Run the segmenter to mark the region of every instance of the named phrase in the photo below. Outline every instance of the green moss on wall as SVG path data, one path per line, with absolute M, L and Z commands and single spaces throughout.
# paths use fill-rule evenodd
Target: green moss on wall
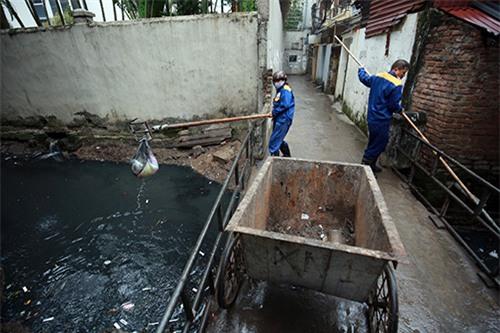
M 367 136 L 368 133 L 368 126 L 367 124 L 366 113 L 364 112 L 360 114 L 356 114 L 346 103 L 342 103 L 342 112 L 347 115 L 347 117 L 353 121 L 357 127 L 361 129 Z

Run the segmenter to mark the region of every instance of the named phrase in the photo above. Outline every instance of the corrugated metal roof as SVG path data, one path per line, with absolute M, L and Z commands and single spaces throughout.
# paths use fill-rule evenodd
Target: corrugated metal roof
M 369 15 L 366 27 L 366 38 L 387 32 L 394 26 L 400 23 L 403 18 L 409 13 L 416 11 L 422 8 L 426 1 L 424 0 L 374 0 L 370 2 Z
M 483 7 L 489 11 L 487 12 L 498 14 L 494 16 L 488 14 L 488 13 L 470 6 L 470 3 L 458 5 L 455 3 L 451 6 L 449 2 L 443 1 L 436 1 L 435 6 L 444 11 L 458 18 L 462 19 L 479 27 L 483 28 L 489 32 L 499 36 L 500 32 L 500 21 L 495 17 L 499 14 L 497 12 L 499 7 L 493 3 L 483 2 Z M 482 8 L 480 5 L 479 8 Z

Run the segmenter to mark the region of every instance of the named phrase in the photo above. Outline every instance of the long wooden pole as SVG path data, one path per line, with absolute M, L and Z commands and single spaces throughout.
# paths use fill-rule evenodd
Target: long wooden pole
M 153 131 L 159 131 L 167 129 L 185 128 L 189 127 L 206 125 L 232 122 L 248 120 L 253 120 L 267 118 L 272 118 L 271 112 L 266 114 L 256 114 L 244 116 L 230 117 L 226 118 L 212 119 L 182 123 L 170 124 L 157 125 L 152 127 Z
M 473 201 L 477 204 L 479 200 L 467 187 L 444 159 L 440 155 L 439 159 L 445 168 L 457 182 L 460 186 Z M 424 141 L 430 144 L 430 142 L 427 138 L 418 128 L 410 118 L 403 112 L 401 112 L 403 117 L 419 135 Z M 359 66 L 364 68 L 364 65 L 358 60 L 356 56 L 354 56 L 343 42 L 335 35 L 334 37 Z M 437 151 L 433 151 L 434 154 L 437 154 Z M 365 71 L 369 74 L 369 73 L 365 67 Z

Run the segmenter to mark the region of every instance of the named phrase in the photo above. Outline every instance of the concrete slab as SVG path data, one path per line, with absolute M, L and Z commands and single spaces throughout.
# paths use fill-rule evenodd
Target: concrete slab
M 378 177 L 378 182 L 407 253 L 408 264 L 400 264 L 396 272 L 398 284 L 400 310 L 399 331 L 405 333 L 442 332 L 499 332 L 500 326 L 499 292 L 487 289 L 477 275 L 475 266 L 463 250 L 446 231 L 437 229 L 428 218 L 429 212 L 409 191 L 395 174 L 386 168 Z M 217 313 L 209 331 L 230 332 L 366 332 L 366 324 L 363 313 L 360 309 L 361 304 L 331 297 L 320 296 L 316 293 L 260 283 L 243 291 L 234 309 Z M 313 85 L 302 76 L 291 76 L 290 81 L 296 100 L 296 116 L 287 139 L 294 157 L 320 160 L 360 162 L 367 139 L 345 116 L 332 110 L 330 98 L 315 89 Z

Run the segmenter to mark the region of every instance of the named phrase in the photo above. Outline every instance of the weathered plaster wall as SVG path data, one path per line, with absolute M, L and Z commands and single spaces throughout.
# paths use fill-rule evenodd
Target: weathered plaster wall
M 131 119 L 137 117 L 147 120 L 173 117 L 187 119 L 224 113 L 239 114 L 256 112 L 259 71 L 257 53 L 258 22 L 256 13 L 244 14 L 193 16 L 155 19 L 144 21 L 84 24 L 65 28 L 42 30 L 33 29 L 10 34 L 6 32 L 1 32 L 1 118 L 17 116 L 53 115 L 65 122 L 70 122 L 76 112 L 84 111 L 113 120 Z
M 413 14 L 409 14 L 404 21 L 391 32 L 390 37 L 390 42 L 388 50 L 388 55 L 384 55 L 386 51 L 387 35 L 385 34 L 365 39 L 365 28 L 342 35 L 344 39 L 350 43 L 349 47 L 351 51 L 364 65 L 368 71 L 372 74 L 390 70 L 392 63 L 398 59 L 403 59 L 410 61 L 417 28 L 417 23 L 418 13 Z M 367 109 L 367 105 L 369 89 L 360 83 L 357 76 L 359 66 L 351 59 L 347 60 L 348 57 L 346 51 L 342 49 L 340 59 L 335 94 L 336 98 L 343 98 L 346 109 L 353 120 L 360 122 L 365 116 Z
M 284 69 L 286 73 L 293 74 L 305 74 L 306 70 L 307 62 L 307 52 L 306 45 L 308 30 L 301 31 L 285 31 L 284 48 Z M 294 56 L 297 61 L 292 61 Z
M 283 52 L 284 48 L 283 46 L 284 42 L 283 21 L 279 0 L 269 0 L 269 17 L 267 33 L 267 68 L 271 68 L 273 71 L 282 70 L 283 68 Z

